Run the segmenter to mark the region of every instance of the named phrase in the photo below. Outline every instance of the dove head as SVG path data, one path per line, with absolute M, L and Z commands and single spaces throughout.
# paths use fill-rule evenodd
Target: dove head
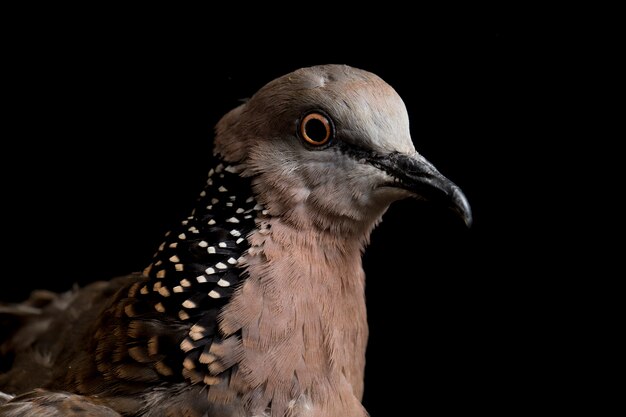
M 323 65 L 300 69 L 269 82 L 246 102 L 225 115 L 216 126 L 215 151 L 221 158 L 240 167 L 242 175 L 251 177 L 257 199 L 268 211 L 271 216 L 280 217 L 297 227 L 308 227 L 343 234 L 369 234 L 392 202 L 410 196 L 425 200 L 441 202 L 458 213 L 469 225 L 471 217 L 467 200 L 456 186 L 442 175 L 415 150 L 409 130 L 409 119 L 404 102 L 392 87 L 375 74 L 344 65 Z

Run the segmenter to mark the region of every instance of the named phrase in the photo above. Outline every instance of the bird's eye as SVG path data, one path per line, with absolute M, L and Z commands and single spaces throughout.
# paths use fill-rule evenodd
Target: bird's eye
M 327 144 L 332 139 L 334 132 L 332 121 L 325 114 L 318 112 L 312 112 L 304 116 L 299 125 L 299 133 L 300 137 L 310 144 L 316 146 L 321 146 Z

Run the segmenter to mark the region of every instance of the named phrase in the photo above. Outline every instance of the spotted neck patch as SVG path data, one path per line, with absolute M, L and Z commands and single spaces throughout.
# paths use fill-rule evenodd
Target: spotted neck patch
M 155 306 L 155 310 L 163 312 L 168 307 L 173 307 L 181 320 L 187 320 L 203 307 L 203 301 L 207 298 L 217 300 L 228 298 L 239 279 L 239 257 L 250 247 L 245 236 L 255 228 L 255 218 L 263 209 L 253 198 L 250 183 L 238 175 L 236 168 L 219 163 L 216 168 L 210 170 L 206 187 L 200 194 L 196 207 L 190 216 L 183 220 L 178 228 L 167 233 L 166 238 L 157 251 L 149 269 L 150 285 L 140 289 L 140 293 L 158 292 L 165 304 Z M 175 304 L 183 298 L 179 306 Z M 171 300 L 177 300 L 172 305 Z
M 215 376 L 225 369 L 215 362 L 219 359 L 211 350 L 221 343 L 217 326 L 217 317 L 242 279 L 241 258 L 249 247 L 246 236 L 257 227 L 255 220 L 266 213 L 253 197 L 250 181 L 240 176 L 235 166 L 220 163 L 210 170 L 206 186 L 199 196 L 196 206 L 191 215 L 183 220 L 178 227 L 168 232 L 145 273 L 148 279 L 131 287 L 123 307 L 128 336 L 128 356 L 140 363 L 151 364 L 154 370 L 163 377 L 178 379 L 182 377 L 194 383 L 203 382 L 209 385 L 219 384 L 221 379 Z

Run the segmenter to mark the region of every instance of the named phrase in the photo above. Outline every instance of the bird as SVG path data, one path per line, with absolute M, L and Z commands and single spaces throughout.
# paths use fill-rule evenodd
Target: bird
M 216 122 L 206 181 L 188 215 L 167 233 L 145 269 L 59 293 L 36 289 L 25 302 L 0 305 L 0 364 L 0 417 L 40 416 L 247 417 L 363 417 L 369 415 L 362 404 L 366 347 L 368 339 L 362 258 L 372 232 L 392 203 L 411 197 L 455 213 L 468 227 L 472 222 L 471 208 L 465 194 L 415 149 L 409 127 L 409 117 L 404 101 L 392 86 L 370 71 L 343 64 L 326 64 L 299 68 L 268 82 Z

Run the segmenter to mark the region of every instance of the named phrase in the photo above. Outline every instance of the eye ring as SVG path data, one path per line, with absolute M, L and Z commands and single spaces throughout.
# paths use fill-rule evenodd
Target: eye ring
M 325 114 L 319 111 L 314 111 L 305 115 L 301 120 L 298 129 L 299 136 L 309 144 L 318 147 L 328 144 L 334 135 L 334 126 L 331 119 Z

